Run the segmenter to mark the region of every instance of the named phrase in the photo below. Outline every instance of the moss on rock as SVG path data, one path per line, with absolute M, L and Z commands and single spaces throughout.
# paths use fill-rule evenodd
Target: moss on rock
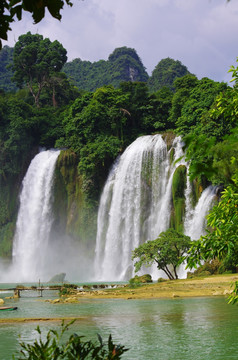
M 170 226 L 176 230 L 182 232 L 183 230 L 183 222 L 185 210 L 185 196 L 184 192 L 186 187 L 186 179 L 187 169 L 185 165 L 181 165 L 179 166 L 178 166 L 174 173 L 173 177 L 172 186 L 172 200 L 173 204 L 171 218 L 171 222 Z
M 2 181 L 1 179 L 0 186 L 0 257 L 11 257 L 12 251 L 12 246 L 14 234 L 16 218 L 17 217 L 18 203 L 19 183 L 18 179 L 8 179 L 8 181 Z
M 80 241 L 86 244 L 86 246 L 89 239 L 95 240 L 96 236 L 96 229 L 97 209 L 95 204 L 88 200 L 86 195 L 82 188 L 82 179 L 78 173 L 78 157 L 72 150 L 65 150 L 60 153 L 57 161 L 55 173 L 54 196 L 54 201 L 53 206 L 55 217 L 55 221 L 53 226 L 56 231 L 67 234 L 76 241 Z

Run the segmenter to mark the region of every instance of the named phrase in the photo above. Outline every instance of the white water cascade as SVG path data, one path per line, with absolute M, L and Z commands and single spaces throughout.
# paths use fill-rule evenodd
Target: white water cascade
M 170 224 L 172 189 L 172 180 L 175 169 L 180 165 L 187 165 L 184 159 L 181 140 L 178 136 L 173 142 L 172 148 L 168 151 L 167 146 L 161 135 L 141 136 L 129 146 L 115 164 L 110 173 L 101 197 L 98 215 L 98 226 L 96 244 L 95 269 L 95 276 L 96 280 L 118 281 L 125 280 L 133 276 L 134 272 L 131 258 L 132 250 L 140 244 L 148 240 L 153 240 L 163 231 L 167 230 Z M 186 210 L 190 211 L 186 221 L 186 233 L 191 236 L 200 236 L 204 228 L 205 216 L 210 208 L 214 192 L 210 187 L 204 191 L 197 207 L 192 209 L 188 199 L 190 190 L 187 182 L 186 197 Z M 152 277 L 158 277 L 159 272 L 155 267 L 150 270 Z
M 188 205 L 189 194 L 187 195 L 186 200 L 186 214 L 184 222 L 184 234 L 190 236 L 193 241 L 199 239 L 201 235 L 205 235 L 206 220 L 206 216 L 207 216 L 214 203 L 215 198 L 216 194 L 216 187 L 212 186 L 208 186 L 202 193 L 197 204 L 193 209 L 190 204 Z
M 53 220 L 51 208 L 52 200 L 52 188 L 54 171 L 57 159 L 59 155 L 60 151 L 56 150 L 43 151 L 36 155 L 32 161 L 24 178 L 20 198 L 20 206 L 16 226 L 16 230 L 13 245 L 13 269 L 14 281 L 35 281 L 44 278 L 47 265 L 47 256 L 49 237 Z
M 173 142 L 174 160 L 178 160 L 175 165 L 170 165 L 170 152 L 173 150 L 167 151 L 167 145 L 160 135 L 151 136 L 149 135 L 140 137 L 127 148 L 113 168 L 102 193 L 98 215 L 98 228 L 96 244 L 96 250 L 95 271 L 97 280 L 122 280 L 133 274 L 133 268 L 131 258 L 131 253 L 133 249 L 146 240 L 155 238 L 160 232 L 165 230 L 169 227 L 171 204 L 171 188 L 172 178 L 174 171 L 183 161 L 178 159 L 183 155 L 181 140 L 177 138 Z

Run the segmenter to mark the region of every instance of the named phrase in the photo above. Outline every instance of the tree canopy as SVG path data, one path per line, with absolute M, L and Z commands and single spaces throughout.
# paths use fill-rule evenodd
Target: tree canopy
M 13 59 L 13 69 L 14 71 L 13 80 L 20 88 L 26 84 L 34 98 L 36 106 L 39 106 L 39 100 L 43 87 L 49 85 L 51 79 L 51 84 L 53 87 L 56 83 L 52 82 L 53 77 L 56 80 L 60 71 L 67 60 L 67 52 L 57 40 L 52 42 L 47 38 L 43 39 L 43 36 L 36 34 L 34 35 L 29 32 L 26 34 L 20 36 L 14 48 Z
M 164 271 L 170 280 L 174 279 L 178 279 L 177 268 L 180 264 L 183 256 L 189 249 L 191 245 L 191 239 L 187 236 L 182 234 L 171 228 L 166 231 L 161 233 L 157 239 L 143 243 L 133 251 L 132 260 L 138 259 L 134 264 L 136 272 L 140 270 L 143 265 L 150 266 L 154 263 L 156 263 L 158 269 Z

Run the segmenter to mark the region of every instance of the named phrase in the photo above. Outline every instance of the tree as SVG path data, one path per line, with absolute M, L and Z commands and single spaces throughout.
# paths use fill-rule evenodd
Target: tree
M 10 25 L 15 19 L 22 20 L 22 12 L 26 11 L 31 13 L 35 24 L 39 22 L 44 18 L 45 14 L 45 9 L 47 8 L 51 15 L 55 18 L 59 20 L 62 18 L 60 12 L 63 8 L 65 4 L 72 6 L 72 4 L 70 0 L 35 0 L 2 0 L 0 4 L 0 39 L 2 39 L 7 40 L 7 34 L 10 29 L 11 31 Z M 2 41 L 0 40 L 0 50 L 2 47 Z
M 11 79 L 13 75 L 12 69 L 9 68 L 9 66 L 12 62 L 13 56 L 13 51 L 14 49 L 8 46 L 4 46 L 2 50 L 0 52 L 0 89 L 7 92 L 14 92 L 17 90 L 16 85 L 12 83 Z
M 222 261 L 224 270 L 231 270 L 236 271 L 238 264 L 238 174 L 237 172 L 233 179 L 234 184 L 227 187 L 222 194 L 220 202 L 215 206 L 212 209 L 207 218 L 207 235 L 203 236 L 198 240 L 193 242 L 191 249 L 189 251 L 187 258 L 187 267 L 191 268 L 196 267 L 203 261 L 211 260 L 217 258 Z
M 191 74 L 187 74 L 182 77 L 178 78 L 174 81 L 173 85 L 175 89 L 175 93 L 172 99 L 171 106 L 169 113 L 168 122 L 170 124 L 171 128 L 174 128 L 177 120 L 181 115 L 181 112 L 184 105 L 189 98 L 191 91 L 197 86 L 198 82 L 198 80 L 196 76 Z
M 34 35 L 29 32 L 26 34 L 20 36 L 14 48 L 13 59 L 13 68 L 14 72 L 13 81 L 20 87 L 27 85 L 35 101 L 36 106 L 39 107 L 39 101 L 41 92 L 44 87 L 50 83 L 50 80 L 58 74 L 67 60 L 67 52 L 58 41 L 51 42 L 48 38 L 44 39 L 42 35 L 36 34 Z
M 193 132 L 194 127 L 198 126 L 203 120 L 203 118 L 214 102 L 218 94 L 227 89 L 227 85 L 224 83 L 219 83 L 207 78 L 203 78 L 193 84 L 196 85 L 189 91 L 189 96 L 186 100 L 182 105 L 180 113 L 176 114 L 175 122 L 178 134 L 184 135 L 190 132 Z
M 143 265 L 147 266 L 151 266 L 154 262 L 157 264 L 157 268 L 163 270 L 171 281 L 173 279 L 178 279 L 177 271 L 177 267 L 181 264 L 181 259 L 183 256 L 189 249 L 191 245 L 191 239 L 187 236 L 180 233 L 173 229 L 168 229 L 167 231 L 161 232 L 158 238 L 152 241 L 148 241 L 137 248 L 133 251 L 132 260 L 139 258 L 139 260 L 134 264 L 136 272 L 140 270 Z

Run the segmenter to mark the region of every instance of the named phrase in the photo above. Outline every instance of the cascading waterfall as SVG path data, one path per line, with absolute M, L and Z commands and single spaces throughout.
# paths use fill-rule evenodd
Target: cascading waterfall
M 192 189 L 190 181 L 187 175 L 187 187 L 185 191 L 186 207 L 184 223 L 184 234 L 188 236 L 193 240 L 196 240 L 200 238 L 200 236 L 205 235 L 206 221 L 206 217 L 214 204 L 215 199 L 216 195 L 216 187 L 212 186 L 208 186 L 202 193 L 195 207 L 192 206 L 191 197 Z M 184 264 L 179 268 L 178 275 L 181 278 L 185 278 L 187 273 L 186 268 L 186 264 Z
M 110 280 L 122 280 L 129 277 L 133 272 L 133 267 L 131 259 L 131 253 L 133 249 L 143 242 L 149 239 L 154 239 L 162 231 L 166 230 L 169 226 L 170 221 L 171 191 L 172 178 L 175 170 L 179 165 L 184 164 L 184 160 L 178 160 L 183 156 L 182 145 L 180 138 L 176 138 L 173 143 L 174 154 L 173 161 L 171 165 L 170 154 L 172 150 L 168 151 L 167 146 L 161 135 L 149 136 L 140 137 L 129 146 L 122 155 L 112 170 L 110 174 L 101 197 L 98 218 L 98 228 L 96 244 L 96 251 L 95 272 L 97 275 L 97 279 Z
M 148 136 L 141 136 L 131 144 L 117 161 L 110 173 L 101 197 L 98 215 L 98 227 L 96 243 L 95 270 L 95 276 L 96 280 L 118 281 L 130 278 L 134 273 L 131 258 L 132 250 L 140 244 L 148 240 L 153 240 L 163 231 L 167 230 L 170 224 L 172 189 L 172 181 L 174 172 L 179 165 L 187 165 L 184 159 L 183 145 L 179 137 L 175 138 L 171 149 L 167 151 L 167 145 L 161 135 Z M 204 191 L 195 209 L 193 209 L 189 200 L 191 189 L 188 179 L 185 195 L 186 199 L 186 208 L 185 223 L 186 233 L 194 239 L 199 237 L 204 229 L 205 217 L 211 207 L 215 192 L 214 188 L 210 187 Z M 150 271 L 153 277 L 158 277 L 158 270 L 153 267 Z
M 47 253 L 49 237 L 53 220 L 51 208 L 52 200 L 52 188 L 55 165 L 60 152 L 59 150 L 49 150 L 41 152 L 35 156 L 30 165 L 23 181 L 20 199 L 20 206 L 16 226 L 16 231 L 13 244 L 13 268 L 14 280 L 27 281 L 36 281 L 40 278 L 44 278 L 47 261 L 46 257 Z
M 184 222 L 184 234 L 190 236 L 192 240 L 196 240 L 200 238 L 201 235 L 205 235 L 206 217 L 208 214 L 214 203 L 215 198 L 216 194 L 216 187 L 212 186 L 208 186 L 202 193 L 197 204 L 193 209 L 190 204 L 186 206 L 188 206 Z M 189 195 L 185 199 L 189 199 Z
M 95 259 L 95 280 L 112 281 L 125 280 L 133 276 L 134 271 L 131 259 L 132 250 L 140 244 L 148 240 L 153 240 L 163 231 L 167 230 L 170 226 L 172 203 L 172 184 L 174 172 L 178 166 L 183 165 L 188 166 L 184 160 L 183 145 L 179 137 L 175 138 L 169 151 L 161 135 L 149 135 L 141 137 L 134 141 L 116 161 L 110 173 L 102 194 L 98 214 L 98 223 Z M 52 226 L 54 218 L 52 212 L 52 189 L 55 165 L 60 151 L 55 150 L 41 151 L 32 161 L 23 181 L 19 209 L 13 246 L 13 263 L 10 278 L 14 281 L 27 281 L 48 280 L 51 275 L 65 270 L 78 277 L 75 262 L 80 263 L 80 247 L 76 249 L 77 245 L 64 235 L 60 236 L 57 232 L 55 240 L 52 230 Z M 216 188 L 210 187 L 204 190 L 195 208 L 192 207 L 191 196 L 192 189 L 187 175 L 187 186 L 185 192 L 185 202 L 184 232 L 193 239 L 197 239 L 203 233 L 205 222 L 205 217 L 212 206 Z M 151 267 L 150 272 L 154 278 L 158 277 L 158 269 Z M 187 273 L 182 270 L 181 277 Z

